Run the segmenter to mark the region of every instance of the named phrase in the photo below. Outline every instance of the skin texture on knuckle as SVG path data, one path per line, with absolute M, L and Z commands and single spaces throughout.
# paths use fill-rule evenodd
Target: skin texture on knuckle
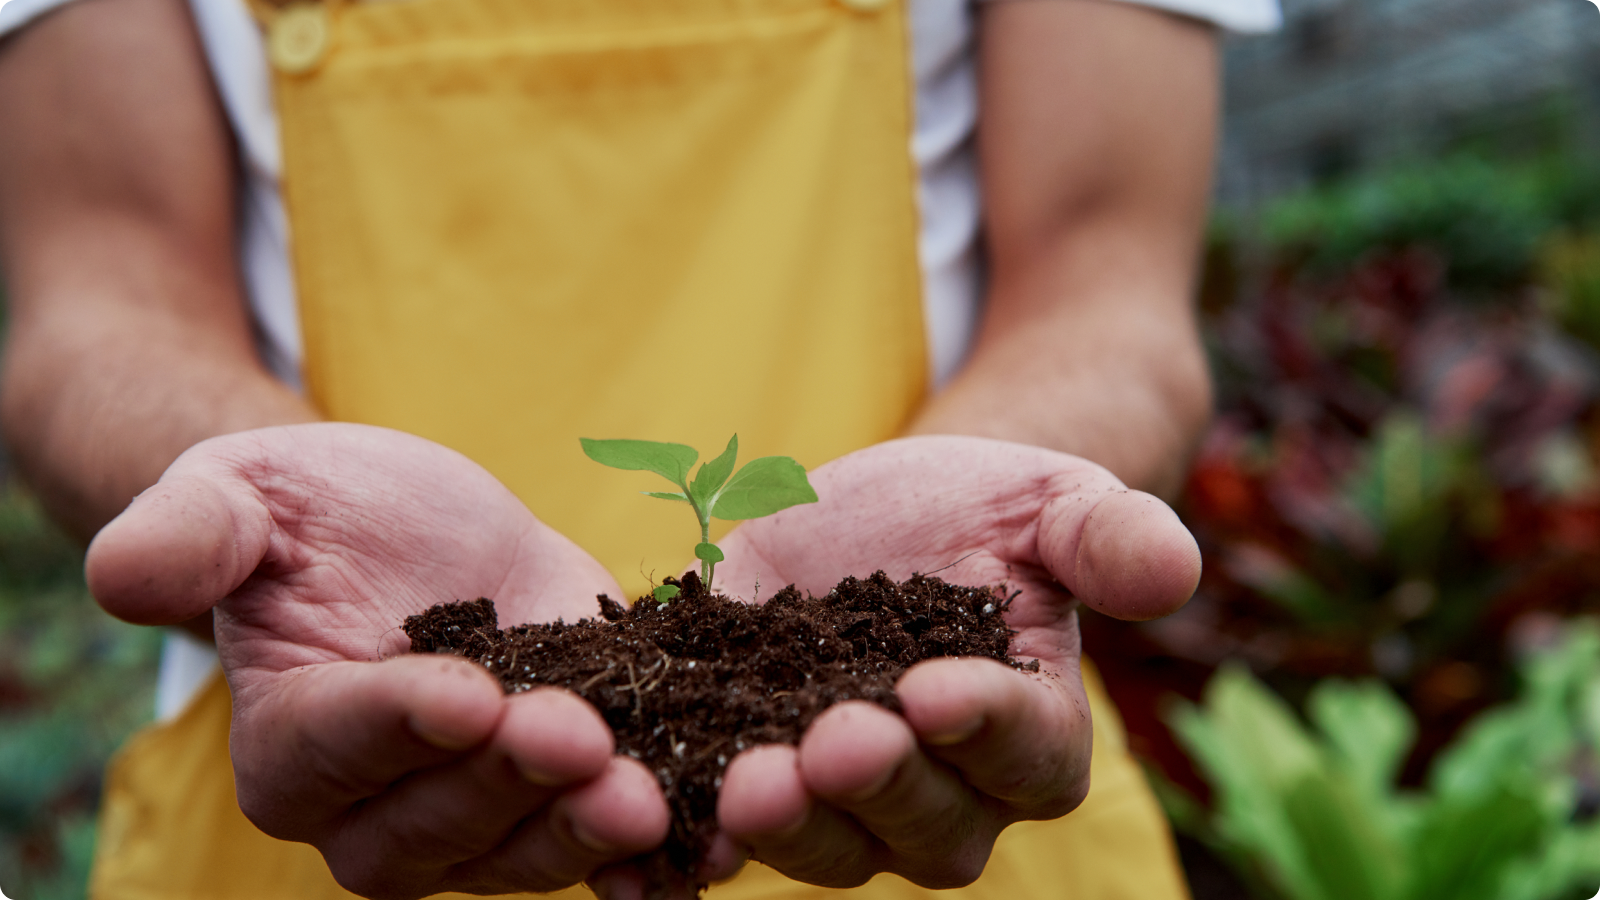
M 814 829 L 807 828 L 799 839 L 753 848 L 751 858 L 778 870 L 793 879 L 831 889 L 849 889 L 863 885 L 879 872 L 890 869 L 887 851 L 873 839 L 864 835 L 835 835 L 832 840 L 816 835 Z
M 1019 767 L 1019 774 L 1014 780 L 994 788 L 994 796 L 1000 799 L 1020 818 L 1041 820 L 1057 818 L 1070 812 L 1082 802 L 1088 791 L 1091 753 L 1088 736 L 1084 735 L 1080 742 L 1073 742 L 1073 751 L 1057 757 L 1054 761 L 1040 760 L 1038 765 Z
M 370 900 L 416 900 L 439 892 L 443 888 L 433 879 L 422 876 L 397 863 L 392 855 L 375 852 L 350 852 L 351 848 L 333 849 L 318 847 L 335 881 L 346 890 Z
M 440 881 L 440 889 L 483 895 L 494 895 L 518 892 L 553 893 L 581 882 L 610 860 L 581 845 L 571 833 L 570 824 L 560 824 L 562 816 L 548 808 L 526 819 L 494 849 L 449 866 Z
M 327 836 L 328 830 L 327 822 L 286 816 L 284 810 L 302 808 L 292 804 L 279 792 L 271 790 L 264 780 L 241 771 L 236 777 L 236 791 L 239 808 L 248 821 L 263 833 L 279 840 L 316 844 Z
M 915 845 L 905 845 L 893 848 L 900 863 L 896 869 L 907 878 L 922 887 L 939 890 L 968 886 L 983 873 L 1001 826 L 995 818 L 987 814 L 975 816 L 970 813 L 959 817 L 935 814 L 926 818 L 928 822 L 943 822 L 949 829 Z
M 1065 787 L 1043 798 L 1038 802 L 1032 805 L 1026 818 L 1032 820 L 1053 820 L 1067 815 L 1078 809 L 1087 798 L 1091 786 L 1090 775 L 1086 772 L 1074 779 Z
M 872 879 L 878 870 L 855 859 L 849 854 L 812 854 L 798 864 L 789 864 L 778 862 L 769 862 L 758 852 L 751 857 L 756 861 L 765 863 L 796 880 L 822 887 L 838 890 L 852 889 L 862 886 Z
M 903 873 L 906 878 L 919 886 L 933 890 L 948 890 L 966 887 L 976 882 L 985 870 L 992 851 L 995 836 L 991 835 L 986 842 L 973 840 L 953 852 L 942 854 L 934 858 L 932 866 L 925 870 Z

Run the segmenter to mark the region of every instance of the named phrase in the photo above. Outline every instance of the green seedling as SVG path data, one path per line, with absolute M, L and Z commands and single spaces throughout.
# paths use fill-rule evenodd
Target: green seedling
M 700 454 L 692 448 L 681 444 L 645 441 L 580 439 L 585 454 L 595 461 L 613 468 L 656 472 L 680 488 L 679 492 L 642 492 L 649 496 L 691 505 L 700 526 L 700 541 L 693 552 L 701 562 L 701 579 L 709 589 L 716 564 L 725 558 L 721 549 L 709 540 L 711 518 L 737 521 L 764 517 L 795 505 L 818 501 L 803 467 L 790 457 L 762 457 L 746 464 L 734 473 L 739 439 L 734 435 L 721 455 L 701 465 L 690 482 L 689 475 Z M 677 595 L 680 589 L 672 584 L 655 588 L 654 599 L 664 604 Z

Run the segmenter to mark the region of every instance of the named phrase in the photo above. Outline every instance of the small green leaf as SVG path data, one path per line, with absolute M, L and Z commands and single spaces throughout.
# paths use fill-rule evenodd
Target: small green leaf
M 725 557 L 723 553 L 717 545 L 707 542 L 700 542 L 695 549 L 695 555 L 697 559 L 714 564 L 724 561 Z
M 660 499 L 683 502 L 689 502 L 689 498 L 685 494 L 677 492 L 651 492 L 647 491 L 641 493 L 648 496 Z
M 661 475 L 686 490 L 688 473 L 698 458 L 698 452 L 687 445 L 637 440 L 600 440 L 580 438 L 580 442 L 586 455 L 597 462 L 617 469 L 651 471 Z
M 680 594 L 680 587 L 676 585 L 666 584 L 655 587 L 652 593 L 655 600 L 664 605 L 676 597 Z
M 748 463 L 733 476 L 722 490 L 711 512 L 714 517 L 726 520 L 745 520 L 763 517 L 795 505 L 814 502 L 818 499 L 806 476 L 805 469 L 790 457 L 764 457 Z
M 724 452 L 713 460 L 702 465 L 689 489 L 689 493 L 698 507 L 707 506 L 717 492 L 727 481 L 733 470 L 737 456 L 738 442 L 737 433 L 730 440 Z
M 1399 770 L 1416 736 L 1417 727 L 1412 712 L 1380 681 L 1352 683 L 1337 679 L 1326 679 L 1314 687 L 1307 701 L 1307 714 L 1326 738 L 1333 755 L 1357 784 L 1374 796 L 1381 796 L 1392 787 Z

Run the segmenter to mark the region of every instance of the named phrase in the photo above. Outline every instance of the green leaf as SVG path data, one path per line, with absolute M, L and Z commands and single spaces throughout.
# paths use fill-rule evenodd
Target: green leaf
M 1282 896 L 1296 900 L 1331 900 L 1321 892 L 1285 806 L 1285 796 L 1304 779 L 1320 775 L 1326 767 L 1325 756 L 1290 707 L 1238 664 L 1226 664 L 1206 687 L 1203 708 L 1178 702 L 1167 718 L 1170 726 L 1214 791 L 1218 835 L 1263 870 Z
M 651 471 L 661 475 L 686 490 L 688 473 L 698 458 L 698 452 L 687 445 L 637 440 L 598 440 L 580 437 L 580 442 L 586 455 L 597 462 L 617 469 Z
M 1444 799 L 1432 806 L 1410 848 L 1412 875 L 1408 896 L 1415 898 L 1449 898 L 1463 900 L 1495 900 L 1500 883 L 1519 859 L 1535 851 L 1541 844 L 1546 823 L 1536 799 L 1524 787 L 1503 782 L 1487 793 L 1466 800 Z
M 1281 795 L 1284 813 L 1294 832 L 1307 871 L 1323 897 L 1335 900 L 1366 898 L 1385 900 L 1399 896 L 1404 887 L 1406 861 L 1403 849 L 1395 844 L 1371 817 L 1369 807 L 1358 798 L 1353 784 L 1324 767 L 1306 774 Z M 1417 896 L 1455 897 L 1448 893 Z
M 1558 647 L 1535 656 L 1523 665 L 1523 685 L 1516 702 L 1478 715 L 1449 747 L 1439 754 L 1429 772 L 1428 783 L 1439 796 L 1455 801 L 1488 793 L 1514 772 L 1527 777 L 1561 766 L 1583 737 L 1583 713 L 1577 705 L 1586 687 L 1600 679 L 1600 633 L 1589 623 L 1575 623 L 1568 638 Z
M 696 547 L 694 552 L 697 559 L 714 564 L 724 561 L 725 557 L 723 553 L 717 545 L 707 542 L 701 542 Z
M 1326 737 L 1338 761 L 1362 788 L 1379 797 L 1392 788 L 1394 780 L 1416 735 L 1416 723 L 1407 707 L 1380 681 L 1353 683 L 1329 678 L 1313 688 L 1307 704 L 1308 715 Z
M 1600 885 L 1600 822 L 1591 821 L 1582 825 L 1570 825 L 1546 841 L 1536 854 L 1525 856 L 1508 866 L 1498 900 L 1546 900 L 1553 897 L 1583 897 L 1595 885 Z
M 732 437 L 723 453 L 714 459 L 702 465 L 689 489 L 689 493 L 698 507 L 708 506 L 717 492 L 727 481 L 733 470 L 737 456 L 738 442 L 737 433 Z
M 818 499 L 806 476 L 805 469 L 790 457 L 764 457 L 748 463 L 731 478 L 718 497 L 711 512 L 714 517 L 726 520 L 743 520 L 759 518 L 796 505 L 814 502 Z
M 675 492 L 651 492 L 640 492 L 647 496 L 655 498 L 686 503 L 690 502 L 688 496 L 683 493 Z
M 664 605 L 679 595 L 681 591 L 680 587 L 676 585 L 665 584 L 656 587 L 652 592 L 654 599 L 658 602 Z

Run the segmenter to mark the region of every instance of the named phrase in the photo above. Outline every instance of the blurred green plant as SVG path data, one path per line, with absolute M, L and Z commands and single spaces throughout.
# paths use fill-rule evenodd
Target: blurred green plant
M 1528 657 L 1522 668 L 1522 689 L 1514 702 L 1479 715 L 1435 760 L 1422 790 L 1400 790 L 1396 777 L 1418 730 L 1412 714 L 1382 682 L 1329 679 L 1316 684 L 1306 703 L 1308 728 L 1285 702 L 1240 666 L 1225 666 L 1208 684 L 1201 707 L 1182 702 L 1168 719 L 1214 793 L 1210 811 L 1171 783 L 1158 782 L 1164 803 L 1179 829 L 1197 837 L 1236 868 L 1258 897 L 1274 900 L 1556 900 L 1587 897 L 1600 880 L 1600 820 L 1594 816 L 1600 743 L 1600 630 L 1591 620 L 1572 625 L 1559 645 Z
M 1174 783 L 1203 794 L 1197 758 L 1178 742 L 1161 714 L 1163 699 L 1175 693 L 1194 701 L 1225 659 L 1244 663 L 1283 701 L 1301 707 L 1324 679 L 1377 677 L 1406 705 L 1415 736 L 1398 763 L 1407 784 L 1418 783 L 1467 720 L 1513 696 L 1516 635 L 1538 622 L 1600 613 L 1600 357 L 1583 345 L 1600 348 L 1600 236 L 1600 193 L 1584 165 L 1562 161 L 1494 165 L 1464 157 L 1332 188 L 1287 203 L 1270 241 L 1248 236 L 1234 222 L 1215 225 L 1207 257 L 1230 263 L 1208 278 L 1202 321 L 1216 379 L 1219 416 L 1196 456 L 1179 509 L 1206 556 L 1201 587 L 1186 609 L 1168 620 L 1131 624 L 1084 616 L 1084 642 L 1100 665 L 1138 753 Z M 1459 268 L 1456 257 L 1498 253 L 1508 222 L 1523 230 L 1514 253 Z M 1488 302 L 1462 303 L 1461 272 L 1499 271 L 1476 279 Z M 1305 262 L 1320 252 L 1327 268 Z
M 1600 233 L 1560 232 L 1545 242 L 1539 261 L 1539 280 L 1546 289 L 1549 311 L 1564 330 L 1600 351 Z
M 104 764 L 127 735 L 150 718 L 161 637 L 158 631 L 123 624 L 102 613 L 89 595 L 82 576 L 83 551 L 46 520 L 35 502 L 18 489 L 0 487 L 0 884 L 10 896 L 35 900 L 70 900 L 84 897 L 94 842 L 94 822 Z
M 1426 252 L 1372 251 L 1335 278 L 1289 272 L 1238 280 L 1251 295 L 1221 307 L 1205 321 L 1222 413 L 1192 469 L 1181 510 L 1208 558 L 1207 572 L 1188 627 L 1134 626 L 1117 655 L 1133 660 L 1166 653 L 1212 668 L 1225 652 L 1243 656 L 1284 695 L 1297 699 L 1320 676 L 1380 674 L 1422 713 L 1424 758 L 1475 708 L 1501 698 L 1508 682 L 1502 639 L 1513 622 L 1532 609 L 1600 609 L 1600 453 L 1600 364 L 1551 323 L 1547 307 L 1521 302 L 1463 308 L 1443 285 L 1440 261 Z M 1568 249 L 1561 271 L 1582 273 L 1590 262 L 1600 308 L 1600 261 Z
M 1580 227 L 1594 223 L 1600 212 L 1600 168 L 1578 154 L 1557 154 L 1516 162 L 1459 152 L 1446 158 L 1401 164 L 1286 197 L 1272 204 L 1262 215 L 1260 237 L 1277 255 L 1301 258 L 1323 274 L 1341 269 L 1372 253 L 1424 247 L 1447 261 L 1449 285 L 1470 297 L 1491 297 L 1525 282 L 1533 274 L 1544 238 L 1559 227 Z

